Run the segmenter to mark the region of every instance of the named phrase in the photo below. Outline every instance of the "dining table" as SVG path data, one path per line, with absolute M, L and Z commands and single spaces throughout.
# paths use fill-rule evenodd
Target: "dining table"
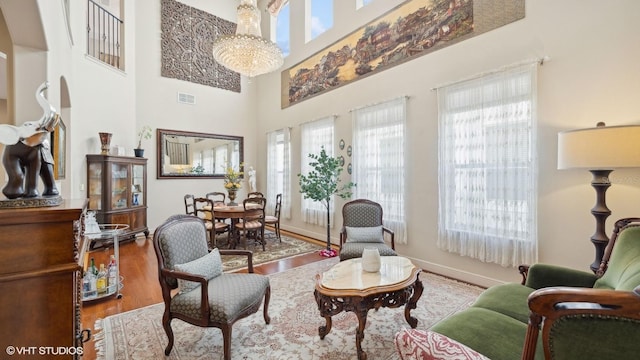
M 236 228 L 236 224 L 244 217 L 245 213 L 245 209 L 243 205 L 239 205 L 215 204 L 213 208 L 213 216 L 217 219 L 230 219 L 229 240 L 229 248 L 235 248 L 239 242 L 240 238 L 240 232 Z M 248 209 L 256 208 L 258 206 L 255 204 L 247 204 Z

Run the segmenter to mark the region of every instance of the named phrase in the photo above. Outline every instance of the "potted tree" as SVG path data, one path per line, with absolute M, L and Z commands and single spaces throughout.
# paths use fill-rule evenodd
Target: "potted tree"
M 330 203 L 332 195 L 336 195 L 344 199 L 350 198 L 352 194 L 351 190 L 356 184 L 349 182 L 340 186 L 340 175 L 343 169 L 339 159 L 328 156 L 323 146 L 319 155 L 315 154 L 309 154 L 308 156 L 311 160 L 310 165 L 314 168 L 306 175 L 298 174 L 299 179 L 300 191 L 303 195 L 305 199 L 311 199 L 315 201 L 319 201 L 323 204 L 327 211 L 326 238 L 326 248 L 320 252 L 321 256 L 332 257 L 337 255 L 335 250 L 331 249 L 330 230 Z
M 144 155 L 144 149 L 141 148 L 141 142 L 143 138 L 146 139 L 150 139 L 152 135 L 152 130 L 150 126 L 146 125 L 139 130 L 138 135 L 138 144 L 137 148 L 134 149 L 134 153 L 136 157 L 143 157 Z

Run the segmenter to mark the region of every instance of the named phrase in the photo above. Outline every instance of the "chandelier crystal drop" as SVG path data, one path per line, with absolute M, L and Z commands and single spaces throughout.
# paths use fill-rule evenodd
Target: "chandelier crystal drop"
M 212 50 L 214 58 L 217 62 L 231 70 L 239 73 L 248 77 L 253 77 L 274 71 L 283 66 L 283 57 L 282 52 L 276 44 L 263 38 L 262 39 L 260 27 L 260 13 L 256 5 L 256 0 L 241 0 L 240 4 L 237 8 L 237 27 L 235 35 L 224 35 L 219 37 L 214 41 Z

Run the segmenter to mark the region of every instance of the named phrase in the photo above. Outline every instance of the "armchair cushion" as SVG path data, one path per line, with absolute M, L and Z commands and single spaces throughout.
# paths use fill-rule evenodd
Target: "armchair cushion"
M 209 320 L 212 322 L 220 322 L 225 323 L 233 321 L 248 308 L 257 303 L 260 303 L 267 287 L 269 287 L 269 280 L 267 276 L 256 274 L 248 274 L 230 273 L 218 276 L 210 280 L 208 284 L 208 295 L 210 310 Z M 171 311 L 199 319 L 200 315 L 201 292 L 199 289 L 195 291 L 185 292 L 176 295 L 171 301 Z
M 475 301 L 474 306 L 497 312 L 515 319 L 526 324 L 529 317 L 529 308 L 527 302 L 522 300 L 527 298 L 535 289 L 524 286 L 514 283 L 509 283 L 492 287 L 484 291 Z
M 398 254 L 396 252 L 384 243 L 369 243 L 363 242 L 359 243 L 353 242 L 346 242 L 342 247 L 340 251 L 340 257 L 341 261 L 348 259 L 361 257 L 364 249 L 367 248 L 377 248 L 380 255 L 383 256 L 395 256 Z
M 627 291 L 632 291 L 640 282 L 640 246 L 638 246 L 638 239 L 640 239 L 640 226 L 634 225 L 626 228 L 620 232 L 615 243 L 615 249 L 612 253 L 609 261 L 607 270 L 601 278 L 596 281 L 593 287 L 599 289 L 611 289 Z
M 384 243 L 382 225 L 378 226 L 366 227 L 357 227 L 345 226 L 346 231 L 347 235 L 347 242 L 354 242 L 377 243 Z
M 512 360 L 521 358 L 527 328 L 527 324 L 517 320 L 512 317 L 487 309 L 472 306 L 464 311 L 457 313 L 434 325 L 430 330 L 434 331 L 447 336 L 494 360 Z M 538 342 L 537 347 L 536 359 L 544 359 L 542 344 Z
M 413 329 L 411 330 L 404 329 L 396 334 L 394 342 L 398 353 L 402 360 L 412 360 L 416 359 L 431 360 L 489 360 L 485 356 L 456 341 L 436 332 Z
M 205 279 L 210 280 L 222 274 L 222 263 L 219 251 L 216 247 L 208 254 L 200 258 L 184 264 L 175 264 L 175 270 L 197 275 L 203 276 Z M 178 279 L 178 285 L 180 289 L 180 292 L 188 292 L 200 286 L 200 284 L 196 282 L 186 280 Z

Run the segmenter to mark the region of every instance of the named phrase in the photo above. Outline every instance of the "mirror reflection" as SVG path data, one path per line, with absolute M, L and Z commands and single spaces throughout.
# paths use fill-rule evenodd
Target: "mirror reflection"
M 210 178 L 224 178 L 226 167 L 230 166 L 237 170 L 243 162 L 243 137 L 162 129 L 157 129 L 158 169 L 158 178 L 182 178 L 187 177 Z

